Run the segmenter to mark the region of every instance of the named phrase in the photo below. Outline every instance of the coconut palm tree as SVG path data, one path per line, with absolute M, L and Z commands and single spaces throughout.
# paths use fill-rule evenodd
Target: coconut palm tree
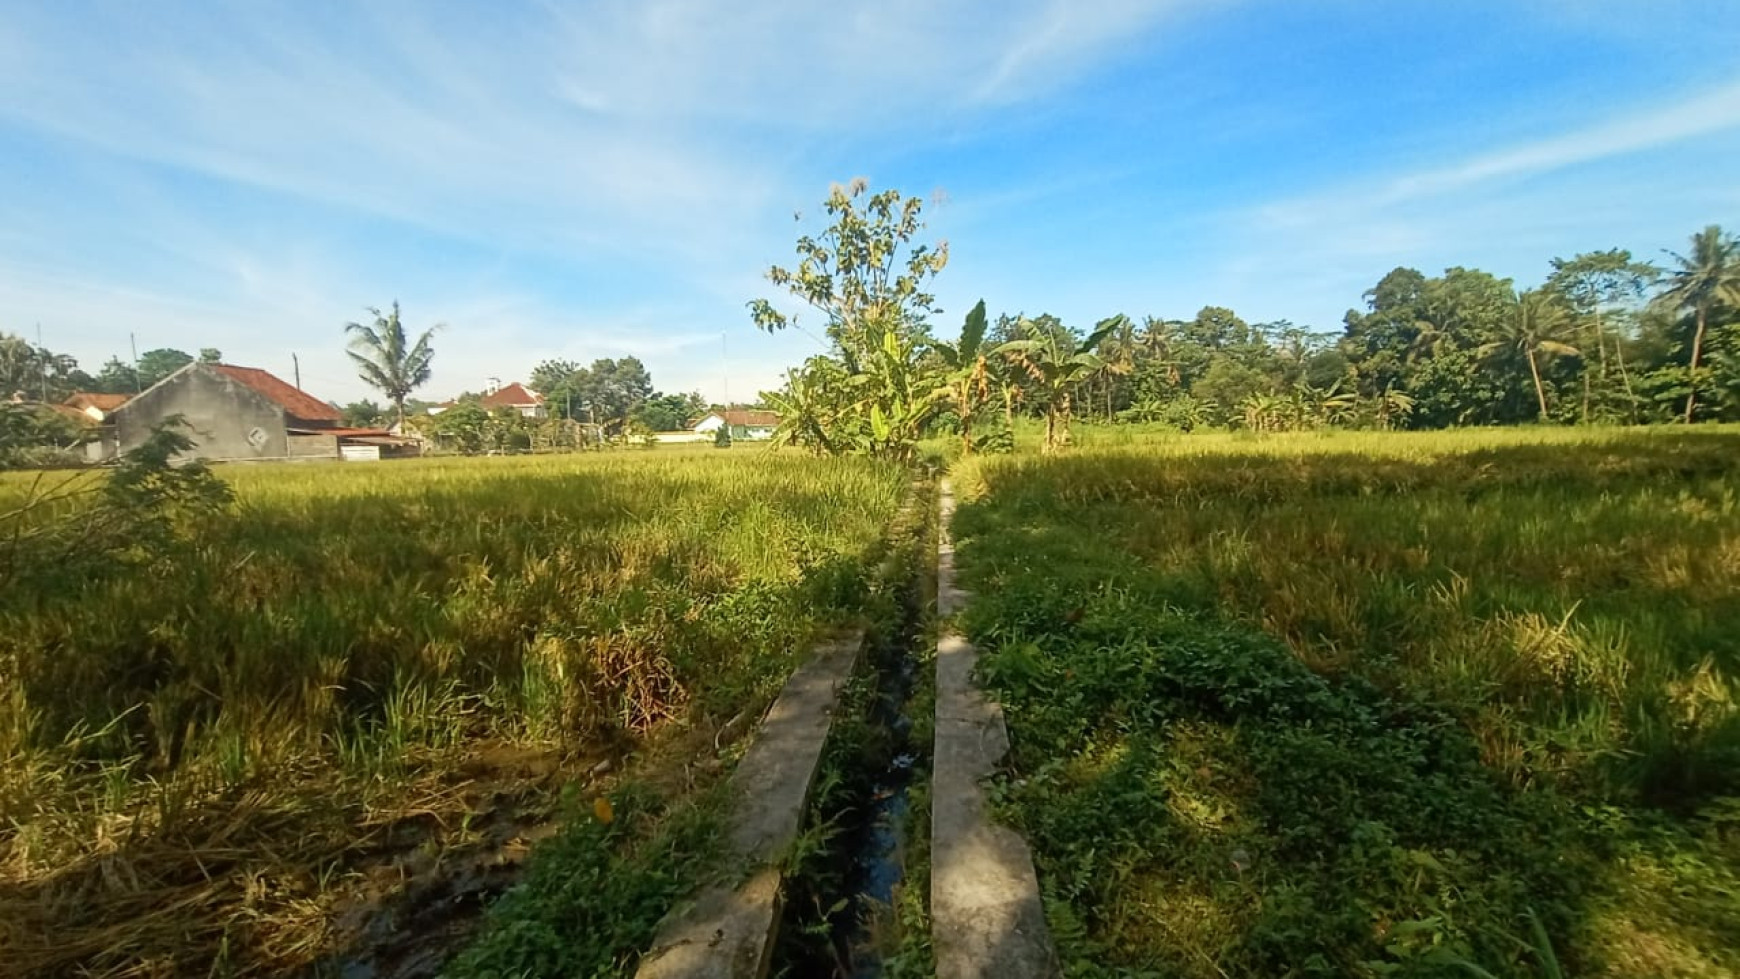
M 1680 266 L 1666 274 L 1666 289 L 1656 298 L 1658 302 L 1676 311 L 1691 310 L 1695 317 L 1695 330 L 1688 362 L 1688 391 L 1684 415 L 1685 423 L 1692 422 L 1697 398 L 1697 379 L 1710 311 L 1719 304 L 1740 305 L 1740 244 L 1733 236 L 1724 234 L 1719 225 L 1710 225 L 1693 237 L 1690 255 L 1670 254 Z
M 374 307 L 367 308 L 374 317 L 372 325 L 351 322 L 346 324 L 345 331 L 351 337 L 348 354 L 356 365 L 361 379 L 379 391 L 394 404 L 400 425 L 405 421 L 404 404 L 411 392 L 430 380 L 433 354 L 432 335 L 441 325 L 425 330 L 413 344 L 409 342 L 400 318 L 399 303 L 394 301 L 389 315 Z
M 1096 352 L 1102 357 L 1103 365 L 1099 373 L 1105 407 L 1105 418 L 1108 423 L 1113 420 L 1114 377 L 1128 375 L 1134 372 L 1136 355 L 1139 345 L 1134 324 L 1129 318 L 1119 316 L 1120 323 L 1102 342 Z
M 1076 385 L 1102 368 L 1105 362 L 1094 352 L 1104 339 L 1116 330 L 1127 317 L 1118 315 L 1099 322 L 1092 333 L 1078 341 L 1060 331 L 1045 331 L 1035 339 L 1009 341 L 996 349 L 993 354 L 1009 356 L 1037 382 L 1046 401 L 1046 435 L 1043 450 L 1048 455 L 1070 442 L 1069 427 L 1072 395 Z
M 974 419 L 989 396 L 989 373 L 983 342 L 987 327 L 985 302 L 981 299 L 966 316 L 959 342 L 952 344 L 938 342 L 933 346 L 944 365 L 945 373 L 941 390 L 959 417 L 963 456 L 972 453 L 972 427 Z
M 1518 294 L 1511 313 L 1499 338 L 1480 346 L 1476 352 L 1482 357 L 1489 357 L 1504 351 L 1520 352 L 1527 362 L 1537 397 L 1540 422 L 1548 421 L 1548 406 L 1539 366 L 1540 360 L 1563 356 L 1581 356 L 1581 351 L 1566 341 L 1572 334 L 1573 324 L 1568 311 L 1558 303 L 1553 295 L 1543 290 L 1531 290 Z

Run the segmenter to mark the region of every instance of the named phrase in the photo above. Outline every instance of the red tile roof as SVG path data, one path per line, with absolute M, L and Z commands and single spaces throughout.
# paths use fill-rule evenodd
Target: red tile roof
M 479 402 L 484 408 L 513 407 L 544 404 L 544 400 L 542 396 L 526 388 L 521 384 L 517 382 L 507 385 L 483 397 Z
M 87 392 L 75 392 L 66 399 L 63 404 L 80 410 L 94 408 L 105 413 L 115 410 L 129 399 L 130 395 Z
M 338 410 L 261 369 L 241 367 L 224 364 L 208 364 L 210 368 L 242 384 L 268 400 L 282 407 L 291 418 L 308 421 L 342 422 L 342 417 Z

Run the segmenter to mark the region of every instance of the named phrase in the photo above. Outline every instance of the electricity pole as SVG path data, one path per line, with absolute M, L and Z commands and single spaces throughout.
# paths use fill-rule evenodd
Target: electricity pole
M 49 354 L 43 343 L 43 337 L 41 325 L 39 320 L 36 325 L 38 340 L 38 356 L 41 368 L 41 403 L 48 404 L 48 398 Z

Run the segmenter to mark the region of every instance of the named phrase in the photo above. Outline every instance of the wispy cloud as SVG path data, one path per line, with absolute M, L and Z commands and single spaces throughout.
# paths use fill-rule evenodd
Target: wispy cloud
M 1701 136 L 1740 128 L 1740 80 L 1691 94 L 1661 106 L 1628 108 L 1619 115 L 1532 142 L 1475 154 L 1448 166 L 1426 168 L 1306 197 L 1266 205 L 1258 211 L 1266 221 L 1279 225 L 1313 224 L 1331 214 L 1356 209 L 1368 213 L 1426 198 L 1452 195 L 1500 180 L 1526 178 L 1683 142 Z

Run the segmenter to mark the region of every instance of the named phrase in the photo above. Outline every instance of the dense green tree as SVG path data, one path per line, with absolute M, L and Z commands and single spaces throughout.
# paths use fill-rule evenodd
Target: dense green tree
M 632 418 L 653 432 L 668 432 L 685 429 L 707 412 L 707 403 L 698 393 L 682 394 L 666 394 L 654 393 L 634 410 Z
M 22 337 L 0 331 L 0 400 L 7 400 L 18 394 L 28 399 L 57 402 L 76 390 L 89 388 L 93 380 L 78 368 L 77 360 L 70 355 L 58 354 L 30 343 Z
M 194 361 L 194 357 L 182 350 L 171 348 L 160 348 L 146 351 L 139 356 L 137 369 L 138 383 L 141 388 L 149 388 Z
M 374 401 L 365 399 L 353 402 L 345 406 L 341 412 L 345 426 L 359 428 L 369 428 L 377 426 L 387 420 L 387 412 Z
M 602 425 L 614 432 L 620 432 L 636 411 L 652 397 L 654 391 L 650 374 L 640 359 L 631 356 L 620 358 L 600 358 L 587 367 L 563 360 L 542 362 L 532 373 L 531 386 L 545 397 L 546 402 L 558 416 Z
M 211 347 L 205 347 L 200 349 L 198 358 L 201 363 L 218 363 L 222 361 L 223 357 L 221 350 Z
M 1687 364 L 1684 422 L 1690 423 L 1694 417 L 1703 349 L 1712 313 L 1720 308 L 1740 305 L 1740 243 L 1716 225 L 1711 225 L 1692 237 L 1692 247 L 1686 255 L 1670 253 L 1678 266 L 1667 271 L 1659 301 L 1670 308 L 1691 313 L 1695 324 Z
M 395 300 L 388 315 L 377 308 L 368 308 L 374 319 L 373 324 L 347 323 L 344 330 L 351 337 L 348 354 L 357 368 L 361 379 L 384 395 L 394 406 L 398 422 L 405 421 L 405 403 L 411 392 L 428 381 L 432 372 L 433 347 L 431 338 L 440 325 L 421 332 L 414 342 L 409 340 L 401 320 L 399 303 Z

